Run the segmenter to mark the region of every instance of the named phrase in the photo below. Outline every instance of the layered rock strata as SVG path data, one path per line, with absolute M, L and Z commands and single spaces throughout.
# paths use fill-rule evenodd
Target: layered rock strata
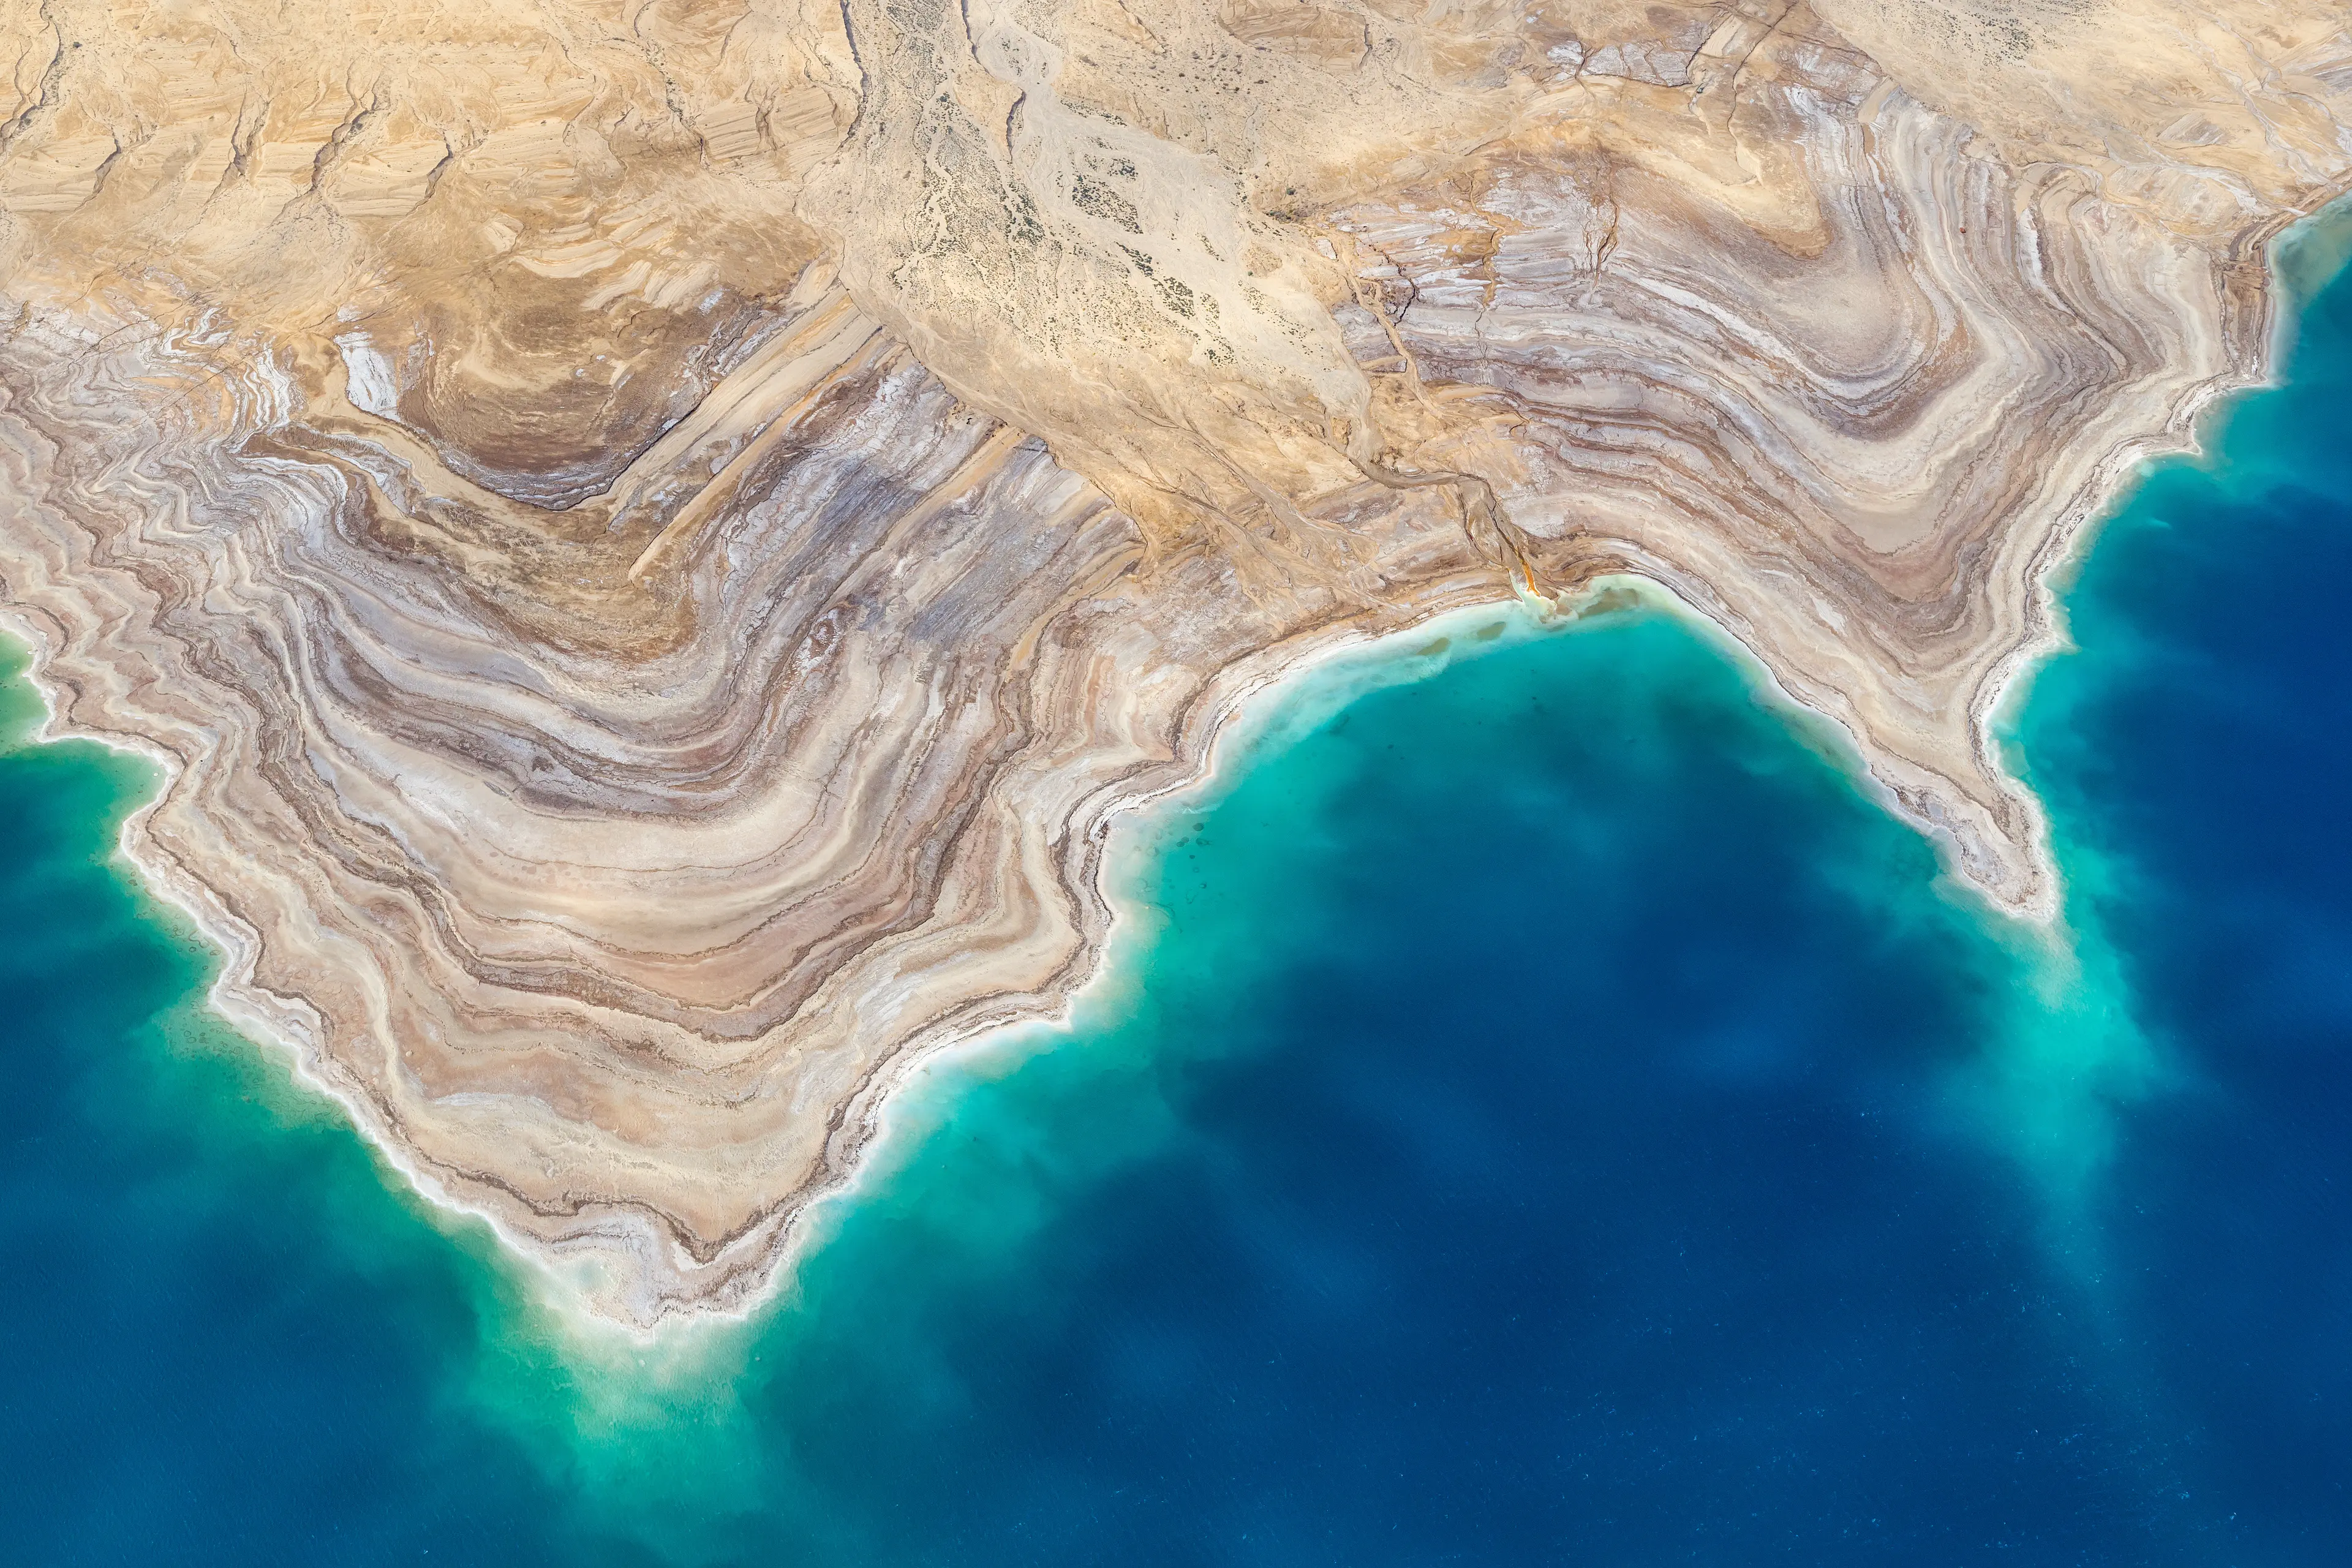
M 481 1211 L 625 1321 L 743 1303 L 772 1277 L 813 1198 L 845 1179 L 897 1076 L 927 1047 L 1053 1008 L 1090 968 L 1109 920 L 1096 879 L 1107 823 L 1125 805 L 1197 777 L 1223 717 L 1316 650 L 1510 595 L 1564 604 L 1604 573 L 1656 578 L 1738 637 L 1792 694 L 1847 726 L 1876 781 L 1991 900 L 2032 913 L 2056 898 L 2037 814 L 1988 738 L 1990 707 L 2053 628 L 2042 578 L 2138 457 L 2184 446 L 2200 406 L 2265 372 L 2267 240 L 2352 181 L 2352 23 L 2336 4 L 2073 0 L 1626 5 L 1608 0 L 845 1 L 268 7 L 228 0 L 156 12 L 0 3 L 14 88 L 0 88 L 0 610 L 34 641 L 64 730 L 149 748 L 170 781 L 128 837 L 135 859 L 231 953 L 220 1005 L 283 1040 L 428 1193 Z

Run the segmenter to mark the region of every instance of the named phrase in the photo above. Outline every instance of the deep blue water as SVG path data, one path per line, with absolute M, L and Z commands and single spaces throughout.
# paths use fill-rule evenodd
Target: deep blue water
M 908 1099 L 883 1165 L 782 1301 L 751 1324 L 643 1350 L 564 1330 L 478 1229 L 427 1213 L 276 1057 L 205 1021 L 209 958 L 125 879 L 111 849 L 142 770 L 83 744 L 0 752 L 0 1442 L 1 1559 L 28 1563 L 1494 1563 L 2342 1564 L 2352 1547 L 2352 830 L 2344 818 L 2352 710 L 2352 282 L 2308 304 L 2290 384 L 2237 405 L 2208 460 L 2158 471 L 2108 527 L 2067 593 L 2077 652 L 2045 668 L 2015 713 L 2013 747 L 2051 808 L 2072 889 L 2061 931 L 2013 928 L 1948 885 L 1930 847 L 1853 788 L 1837 744 L 1765 700 L 1721 647 L 1654 606 L 1542 633 L 1514 616 L 1466 620 L 1376 689 L 1365 665 L 1297 695 L 1214 803 L 1134 825 L 1123 865 L 1139 910 L 1071 1028 L 934 1068 Z M 0 727 L 21 735 L 36 708 L 12 679 Z

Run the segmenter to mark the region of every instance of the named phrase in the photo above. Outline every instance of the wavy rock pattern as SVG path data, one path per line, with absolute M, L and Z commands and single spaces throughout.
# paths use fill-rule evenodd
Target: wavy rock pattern
M 2031 911 L 2055 900 L 2034 805 L 1999 768 L 1986 723 L 2011 672 L 2053 635 L 2042 577 L 2138 456 L 2182 446 L 2205 402 L 2264 373 L 2267 238 L 2352 182 L 2352 29 L 2339 5 L 2074 0 L 1627 5 L 1610 0 L 727 1 L 501 7 L 186 5 L 154 22 L 57 0 L 1 6 L 16 96 L 0 96 L 0 610 L 32 637 L 65 728 L 151 749 L 172 782 L 128 836 L 136 860 L 232 953 L 219 1005 L 284 1040 L 429 1193 L 481 1210 L 625 1321 L 740 1304 L 772 1277 L 812 1197 L 845 1177 L 896 1076 L 926 1047 L 1052 1008 L 1087 973 L 1107 925 L 1096 865 L 1113 813 L 1198 775 L 1223 716 L 1315 649 L 1516 592 L 1564 604 L 1605 573 L 1655 577 L 1738 636 L 1796 696 L 1847 725 L 1878 782 L 1992 899 Z

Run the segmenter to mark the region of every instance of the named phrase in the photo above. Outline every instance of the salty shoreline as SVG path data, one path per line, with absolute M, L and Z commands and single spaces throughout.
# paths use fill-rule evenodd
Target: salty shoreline
M 1442 664 L 1413 668 L 1432 638 L 1465 637 L 1493 619 L 1577 615 L 1576 607 L 1466 585 L 1423 616 L 1370 635 L 1350 626 L 1233 666 L 1195 708 L 1193 764 L 1175 763 L 1147 788 L 1108 798 L 1088 815 L 1090 885 L 1106 915 L 1070 973 L 1050 989 L 1001 1004 L 1001 1011 L 910 1041 L 883 1062 L 850 1104 L 828 1178 L 791 1195 L 782 1223 L 762 1222 L 763 1244 L 726 1270 L 758 1282 L 721 1302 L 696 1300 L 640 1324 L 581 1306 L 595 1297 L 577 1271 L 491 1208 L 458 1195 L 394 1141 L 371 1136 L 361 1107 L 310 1068 L 318 1046 L 299 1010 L 254 985 L 255 939 L 200 879 L 154 849 L 143 829 L 180 772 L 177 756 L 143 736 L 67 725 L 45 670 L 50 647 L 33 623 L 0 605 L 0 626 L 33 652 L 26 676 L 45 706 L 39 742 L 90 741 L 155 768 L 158 786 L 121 825 L 119 851 L 146 889 L 184 915 L 220 959 L 206 1005 L 242 1033 L 288 1052 L 304 1086 L 331 1099 L 380 1158 L 425 1201 L 452 1215 L 487 1223 L 507 1254 L 549 1281 L 544 1303 L 563 1318 L 647 1340 L 666 1326 L 742 1321 L 759 1313 L 785 1288 L 810 1244 L 812 1216 L 828 1205 L 854 1202 L 890 1130 L 891 1107 L 911 1074 L 961 1055 L 1022 1047 L 1015 1037 L 1065 1029 L 1086 994 L 1118 981 L 1119 948 L 1135 916 L 1111 890 L 1110 842 L 1122 823 L 1160 809 L 1209 800 L 1229 786 L 1271 731 L 1318 722 L 1363 691 L 1425 678 Z M 1972 717 L 1981 745 L 1997 746 L 1994 727 L 2044 660 L 2065 648 L 2059 580 L 2079 562 L 2106 516 L 2146 463 L 2195 456 L 2197 426 L 2221 402 L 2275 381 L 2281 290 L 2268 286 L 2260 374 L 2216 381 L 2167 429 L 2109 454 L 2096 488 L 2050 536 L 2033 571 L 2044 624 L 2039 637 L 2016 649 Z M 1882 808 L 1914 823 L 1872 769 L 1849 722 L 1792 692 L 1735 630 L 1664 580 L 1630 574 L 1622 582 L 1666 606 L 1739 666 L 1764 701 L 1824 728 L 1851 782 Z M 1998 912 L 2044 924 L 2061 914 L 2062 896 L 2053 868 L 2045 896 L 2026 906 L 2007 906 L 1959 876 Z M 2306 222 L 2352 224 L 2352 204 L 2285 222 L 2264 247 L 2265 261 Z M 1313 692 L 1317 678 L 1354 667 L 1340 694 Z M 1949 838 L 1929 831 L 1947 866 L 1958 869 Z M 1582 597 L 1607 591 L 1616 578 L 1586 584 Z M 1305 698 L 1314 717 L 1303 719 L 1295 705 Z
M 1263 93 L 1167 78 L 1164 50 L 1107 34 L 1075 50 L 1003 9 L 850 3 L 748 75 L 681 39 L 669 92 L 602 58 L 543 73 L 562 17 L 406 20 L 473 38 L 486 121 L 457 125 L 436 66 L 341 106 L 339 33 L 253 58 L 111 27 L 57 55 L 58 97 L 6 132 L 0 306 L 0 595 L 32 646 L 52 733 L 106 734 L 162 765 L 161 791 L 125 830 L 125 859 L 225 953 L 215 1007 L 286 1047 L 428 1200 L 488 1221 L 590 1309 L 632 1326 L 748 1308 L 787 1269 L 814 1204 L 854 1184 L 914 1064 L 1024 1021 L 1066 1016 L 1119 924 L 1104 860 L 1115 825 L 1234 765 L 1236 733 L 1350 649 L 1377 660 L 1463 606 L 1560 604 L 1624 576 L 1653 582 L 1850 743 L 1865 791 L 1936 838 L 1954 876 L 2004 910 L 2046 920 L 2061 900 L 2042 812 L 2000 755 L 2001 706 L 2063 633 L 2052 583 L 2142 462 L 2189 448 L 2213 400 L 2268 375 L 2279 332 L 2266 244 L 2289 214 L 2352 177 L 2351 33 L 2212 12 L 2244 57 L 2185 56 L 2162 0 L 2123 51 L 2105 26 L 1953 74 L 1885 16 L 1763 19 L 1673 4 L 1578 23 L 1589 37 L 1453 35 L 1444 16 L 1365 22 L 1365 50 L 1297 54 L 1180 0 L 1169 25 L 1267 79 Z M 164 79 L 228 82 L 222 103 L 164 92 L 158 133 L 88 169 L 117 108 Z M 310 115 L 248 125 L 243 101 L 314 102 Z
M 2058 586 L 2076 654 L 2050 660 L 2011 711 L 2003 752 L 2046 805 L 2067 885 L 2054 928 L 1995 914 L 1916 831 L 1857 797 L 1847 744 L 1663 591 L 1555 633 L 1501 605 L 1324 667 L 1218 730 L 1213 790 L 1115 817 L 1098 878 L 1117 926 L 1064 1031 L 1008 1031 L 933 1056 L 894 1087 L 847 1188 L 812 1210 L 765 1305 L 633 1328 L 404 1181 L 263 1038 L 233 1035 L 205 1000 L 219 958 L 113 851 L 155 773 L 101 746 L 38 746 L 27 651 L 0 638 L 0 793 L 14 803 L 0 890 L 13 914 L 9 1176 L 26 1559 L 313 1558 L 323 1538 L 379 1556 L 563 1562 L 1087 1563 L 1192 1555 L 1667 1560 L 1704 1537 L 1735 1560 L 1811 1542 L 1855 1568 L 1979 1540 L 2090 1562 L 2203 1551 L 2302 1561 L 2352 1521 L 2327 1456 L 2352 1452 L 2336 1342 L 2352 1067 L 2333 1038 L 2350 962 L 2333 727 L 2347 667 L 2338 604 L 2352 578 L 2352 276 L 2304 312 L 2283 382 L 2202 426 L 2210 455 L 2151 468 Z
M 1093 888 L 1108 916 L 1072 981 L 990 1018 L 909 1045 L 885 1062 L 862 1100 L 858 1134 L 836 1179 L 796 1195 L 793 1213 L 752 1267 L 762 1283 L 721 1307 L 702 1303 L 635 1325 L 592 1310 L 581 1313 L 580 1281 L 532 1238 L 510 1228 L 495 1209 L 466 1201 L 406 1156 L 397 1142 L 370 1136 L 360 1108 L 309 1068 L 312 1051 L 290 1010 L 262 1005 L 251 983 L 253 938 L 203 882 L 152 851 L 142 827 L 168 793 L 180 767 L 173 753 L 139 736 L 65 725 L 56 692 L 43 678 L 47 644 L 33 625 L 0 605 L 0 626 L 32 652 L 26 673 L 46 714 L 35 738 L 41 742 L 88 741 L 140 760 L 158 773 L 157 787 L 122 822 L 117 851 L 148 890 L 184 914 L 220 960 L 205 1004 L 244 1035 L 286 1051 L 302 1085 L 337 1105 L 356 1134 L 424 1201 L 451 1215 L 486 1223 L 507 1256 L 550 1282 L 541 1304 L 578 1330 L 617 1331 L 646 1343 L 667 1330 L 751 1320 L 773 1301 L 820 1234 L 812 1234 L 822 1210 L 853 1203 L 882 1159 L 899 1091 L 913 1074 L 966 1055 L 1052 1048 L 1023 1038 L 1066 1030 L 1088 993 L 1119 983 L 1123 943 L 1137 914 L 1112 892 L 1111 836 L 1154 809 L 1196 805 L 1227 789 L 1273 731 L 1311 728 L 1369 690 L 1428 678 L 1449 659 L 1414 669 L 1431 639 L 1468 636 L 1500 614 L 1528 628 L 1555 615 L 1573 620 L 1579 610 L 1518 596 L 1481 598 L 1474 588 L 1465 599 L 1375 635 L 1346 628 L 1224 685 L 1202 725 L 1197 769 L 1104 805 L 1094 818 Z M 2273 383 L 2286 324 L 2274 279 L 2263 290 L 2269 321 L 2260 374 L 2215 381 L 2167 431 L 2110 453 L 2094 491 L 2053 534 L 2033 574 L 2046 623 L 2040 637 L 2016 649 L 1971 720 L 1988 748 L 2001 713 L 2019 699 L 2037 667 L 2065 648 L 2060 580 L 2082 560 L 2105 518 L 2147 463 L 2196 455 L 2198 425 L 2227 399 Z M 1622 583 L 1685 621 L 1740 668 L 1760 700 L 1834 736 L 1842 772 L 1882 809 L 1904 817 L 1891 789 L 1874 775 L 1849 722 L 1792 693 L 1735 631 L 1661 579 L 1629 574 Z M 2266 269 L 2303 225 L 2332 221 L 2352 231 L 2352 204 L 2340 199 L 2311 216 L 2284 221 L 2264 247 Z M 2026 907 L 1988 906 L 2012 917 L 2045 923 L 2059 916 L 2063 898 L 2052 866 L 2046 898 Z M 1296 708 L 1317 678 L 1352 665 L 1354 676 L 1339 692 L 1315 694 L 1307 714 Z M 1603 577 L 1584 586 L 1584 598 L 1607 592 L 1618 580 Z M 1955 863 L 1948 837 L 1929 832 L 1948 867 Z M 2036 842 L 2047 855 L 2046 827 Z
M 1318 699 L 1313 710 L 1321 718 L 1362 692 L 1433 673 L 1410 668 L 1431 638 L 1464 636 L 1495 617 L 1561 615 L 1563 607 L 1465 585 L 1454 602 L 1377 634 L 1344 627 L 1280 656 L 1247 659 L 1213 684 L 1195 726 L 1198 763 L 1132 794 L 1114 796 L 1089 815 L 1092 889 L 1107 917 L 1065 982 L 929 1037 L 919 1036 L 882 1063 L 852 1103 L 832 1176 L 791 1196 L 781 1224 L 761 1223 L 770 1239 L 727 1271 L 758 1282 L 719 1304 L 698 1300 L 639 1324 L 579 1307 L 594 1297 L 577 1272 L 490 1207 L 466 1200 L 410 1158 L 396 1142 L 371 1136 L 360 1107 L 310 1068 L 317 1045 L 297 1011 L 253 984 L 255 939 L 200 879 L 155 851 L 142 830 L 181 771 L 177 756 L 142 736 L 68 725 L 45 672 L 49 644 L 32 623 L 0 605 L 0 626 L 33 652 L 26 676 L 45 706 L 39 742 L 90 741 L 155 768 L 158 786 L 122 823 L 118 850 L 146 889 L 184 914 L 220 958 L 206 1005 L 241 1032 L 288 1052 L 303 1084 L 334 1102 L 376 1154 L 425 1201 L 452 1215 L 487 1223 L 507 1254 L 551 1283 L 544 1303 L 564 1319 L 648 1341 L 666 1327 L 745 1321 L 761 1311 L 788 1283 L 810 1244 L 810 1216 L 826 1205 L 853 1202 L 890 1129 L 890 1108 L 908 1077 L 934 1063 L 1008 1047 L 1016 1035 L 1064 1029 L 1087 993 L 1116 981 L 1121 934 L 1134 917 L 1109 890 L 1108 843 L 1120 824 L 1136 816 L 1213 796 L 1229 785 L 1270 731 L 1300 721 L 1291 705 L 1335 667 L 1357 667 L 1344 696 Z M 2095 489 L 2051 536 L 2034 573 L 2045 629 L 2013 653 L 1973 718 L 1981 744 L 1993 745 L 1991 724 L 2041 662 L 2065 648 L 2056 577 L 2071 569 L 2145 463 L 2195 455 L 2194 427 L 2218 404 L 2273 381 L 2274 354 L 2265 353 L 2260 374 L 2216 381 L 2169 429 L 2110 453 Z M 1883 809 L 1914 823 L 1871 767 L 1849 721 L 1792 692 L 1732 627 L 1660 578 L 1627 574 L 1622 583 L 1647 592 L 1735 660 L 1764 701 L 1824 727 L 1852 783 Z M 1960 876 L 1994 910 L 2042 923 L 2058 917 L 2062 898 L 2053 867 L 2042 898 L 2011 907 Z M 1951 839 L 1928 830 L 1944 861 L 1957 869 Z M 1602 577 L 1584 585 L 1584 595 L 1606 591 L 1617 579 Z M 2287 222 L 2269 244 L 2284 244 L 2300 219 Z M 2264 289 L 2273 315 L 2279 290 Z M 2280 341 L 2275 321 L 2263 341 Z

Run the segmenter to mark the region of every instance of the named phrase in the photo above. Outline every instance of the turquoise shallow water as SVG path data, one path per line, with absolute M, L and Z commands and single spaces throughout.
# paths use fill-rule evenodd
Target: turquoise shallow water
M 2341 1563 L 2352 1542 L 2352 853 L 2342 809 L 2352 670 L 2352 285 L 2305 310 L 2292 384 L 2236 407 L 2212 458 L 2153 475 L 2068 585 L 2077 653 L 2049 665 L 2016 708 L 2011 743 L 2050 805 L 2073 890 L 2065 928 L 2042 934 L 1994 920 L 1942 879 L 1932 850 L 1853 789 L 1836 742 L 1764 700 L 1727 652 L 1668 613 L 1638 605 L 1549 634 L 1505 614 L 1449 625 L 1444 650 L 1328 670 L 1271 718 L 1217 798 L 1130 827 L 1119 958 L 1069 1025 L 933 1067 L 903 1101 L 884 1159 L 784 1298 L 750 1324 L 642 1348 L 567 1329 L 480 1231 L 417 1205 L 280 1061 L 206 1021 L 208 959 L 112 860 L 116 824 L 151 784 L 139 766 L 82 744 L 0 752 L 0 1476 L 14 1562 L 55 1563 Z M 0 728 L 21 737 L 37 714 L 12 654 Z

